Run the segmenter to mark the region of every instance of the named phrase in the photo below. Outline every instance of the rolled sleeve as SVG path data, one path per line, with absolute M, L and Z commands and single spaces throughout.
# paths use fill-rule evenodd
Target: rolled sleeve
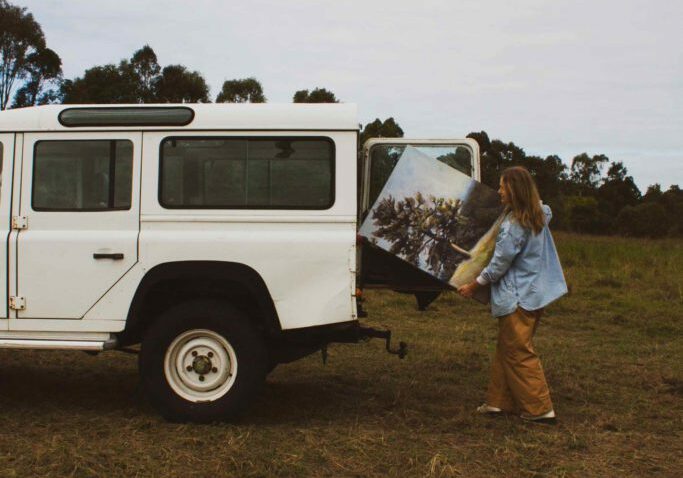
M 523 248 L 528 238 L 527 231 L 514 220 L 506 220 L 502 225 L 496 239 L 496 243 L 493 256 L 489 263 L 483 270 L 476 280 L 480 285 L 484 285 L 497 282 L 507 271 L 510 267 L 515 258 Z

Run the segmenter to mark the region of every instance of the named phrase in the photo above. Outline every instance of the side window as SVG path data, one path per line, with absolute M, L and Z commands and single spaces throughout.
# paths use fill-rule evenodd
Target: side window
M 127 140 L 52 140 L 36 142 L 34 150 L 32 203 L 32 208 L 37 211 L 93 211 L 126 210 L 131 208 L 133 144 Z
M 160 160 L 160 184 L 159 199 L 162 206 L 167 208 L 282 209 L 326 209 L 332 206 L 334 199 L 334 143 L 326 138 L 232 138 L 220 137 L 186 138 L 167 138 L 161 143 Z
M 370 206 L 374 203 L 388 179 L 407 145 L 403 144 L 377 144 L 370 149 L 370 178 L 369 201 Z M 423 145 L 413 144 L 412 146 L 427 155 L 450 166 L 471 177 L 473 169 L 471 150 L 467 146 L 445 145 Z

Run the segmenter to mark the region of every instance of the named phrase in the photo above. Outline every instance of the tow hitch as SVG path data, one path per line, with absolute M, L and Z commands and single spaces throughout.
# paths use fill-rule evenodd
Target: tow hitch
M 389 330 L 381 330 L 368 327 L 359 326 L 358 329 L 360 335 L 358 340 L 368 340 L 371 338 L 377 338 L 384 339 L 386 351 L 391 354 L 398 355 L 399 359 L 403 359 L 408 353 L 408 348 L 406 342 L 400 341 L 397 348 L 392 348 L 391 341 L 392 332 Z
M 401 359 L 405 358 L 408 352 L 408 347 L 405 342 L 400 341 L 397 348 L 392 347 L 391 340 L 392 332 L 389 330 L 383 330 L 357 325 L 352 327 L 341 330 L 335 331 L 333 340 L 330 340 L 321 347 L 321 351 L 323 363 L 327 363 L 327 348 L 328 344 L 333 342 L 342 343 L 357 343 L 363 341 L 367 341 L 373 338 L 385 339 L 385 348 L 387 352 L 393 355 L 397 355 Z

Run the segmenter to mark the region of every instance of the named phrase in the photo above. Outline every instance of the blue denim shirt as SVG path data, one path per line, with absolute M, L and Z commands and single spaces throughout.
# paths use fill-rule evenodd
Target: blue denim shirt
M 477 278 L 477 282 L 482 285 L 491 283 L 491 309 L 494 317 L 500 317 L 514 312 L 518 306 L 530 311 L 542 308 L 567 293 L 567 287 L 553 239 L 548 227 L 552 214 L 550 207 L 542 204 L 545 220 L 545 227 L 537 234 L 519 224 L 510 214 L 503 220 L 496 241 L 496 245 L 492 259 Z

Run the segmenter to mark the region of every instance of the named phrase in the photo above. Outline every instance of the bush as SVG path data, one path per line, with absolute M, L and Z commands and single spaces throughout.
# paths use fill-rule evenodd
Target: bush
M 608 234 L 613 233 L 614 226 L 614 222 L 613 218 L 599 210 L 598 201 L 593 196 L 571 196 L 566 199 L 565 207 L 566 209 L 566 224 L 568 224 L 570 230 L 581 233 L 604 234 Z
M 618 230 L 623 234 L 628 236 L 657 238 L 665 236 L 669 230 L 671 223 L 666 210 L 661 204 L 654 202 L 648 202 L 635 206 L 628 206 L 624 207 L 617 217 L 616 221 Z

